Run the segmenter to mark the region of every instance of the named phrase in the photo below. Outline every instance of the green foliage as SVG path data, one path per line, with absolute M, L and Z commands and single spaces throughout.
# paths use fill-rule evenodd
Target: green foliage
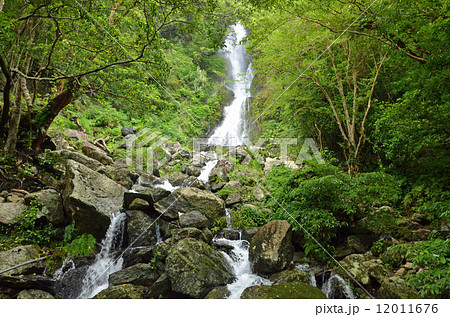
M 262 226 L 267 223 L 270 219 L 271 215 L 269 211 L 265 209 L 259 210 L 250 207 L 246 207 L 237 211 L 233 210 L 231 213 L 231 221 L 234 228 L 240 230 L 249 227 L 258 227 Z
M 0 247 L 2 249 L 8 249 L 17 246 L 29 244 L 35 244 L 41 247 L 52 247 L 57 243 L 58 239 L 62 232 L 59 228 L 54 228 L 51 223 L 47 223 L 39 219 L 38 218 L 42 206 L 36 198 L 30 202 L 30 206 L 19 215 L 16 218 L 16 222 L 9 230 L 1 242 Z
M 227 221 L 225 216 L 215 219 L 213 225 L 211 229 L 212 234 L 214 235 L 224 229 L 227 225 Z
M 294 230 L 299 230 L 303 227 L 318 240 L 332 249 L 332 243 L 339 229 L 347 227 L 355 218 L 359 219 L 371 214 L 376 206 L 395 204 L 399 197 L 400 189 L 392 177 L 383 173 L 366 173 L 353 176 L 340 172 L 338 168 L 328 164 L 321 165 L 311 162 L 304 168 L 294 171 L 282 166 L 274 168 L 268 175 L 265 183 L 273 195 L 267 199 L 267 205 L 274 213 L 274 217 L 278 219 L 285 219 L 291 223 Z M 307 241 L 312 240 L 307 235 Z M 311 247 L 314 241 L 310 241 Z
M 97 243 L 95 238 L 90 234 L 83 234 L 75 239 L 69 244 L 65 247 L 66 250 L 68 255 L 72 257 L 78 257 L 87 256 L 93 253 L 95 250 L 96 243 Z
M 406 254 L 406 258 L 414 263 L 413 264 L 427 269 L 417 274 L 406 276 L 406 280 L 412 285 L 419 289 L 419 292 L 422 297 L 441 298 L 448 298 L 450 294 L 450 240 L 434 239 L 436 240 L 424 241 L 416 241 L 411 248 L 409 248 Z

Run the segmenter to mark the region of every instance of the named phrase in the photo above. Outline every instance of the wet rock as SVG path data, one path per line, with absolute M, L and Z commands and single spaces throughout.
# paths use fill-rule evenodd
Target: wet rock
M 146 289 L 144 286 L 129 284 L 124 284 L 122 285 L 116 285 L 106 288 L 108 289 L 103 290 L 93 298 L 96 299 L 144 299 L 144 293 Z
M 98 241 L 102 239 L 110 223 L 110 218 L 123 207 L 124 194 L 128 189 L 118 184 L 106 176 L 94 171 L 83 165 L 72 160 L 68 160 L 66 170 L 65 188 L 63 199 L 65 209 L 71 216 L 80 233 L 89 233 L 95 236 Z
M 176 243 L 169 251 L 168 257 L 166 259 L 166 271 L 171 281 L 173 291 L 196 298 L 203 298 L 213 289 L 218 286 L 224 286 L 230 282 L 233 278 L 230 267 L 221 253 L 213 249 L 203 242 L 191 238 L 184 239 Z
M 274 273 L 282 270 L 285 266 L 291 262 L 293 256 L 292 233 L 290 224 L 284 220 L 274 220 L 276 221 L 271 221 L 262 227 L 252 238 L 249 251 L 249 259 L 254 270 L 259 273 L 264 274 Z
M 309 285 L 305 285 L 304 283 L 293 282 L 291 283 L 284 283 L 270 286 L 266 285 L 262 285 L 254 286 L 245 289 L 241 296 L 241 299 L 326 299 L 325 295 L 322 291 L 315 287 Z

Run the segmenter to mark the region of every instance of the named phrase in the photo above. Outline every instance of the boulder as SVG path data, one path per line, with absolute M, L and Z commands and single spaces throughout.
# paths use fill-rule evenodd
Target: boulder
M 415 288 L 407 284 L 403 279 L 396 277 L 391 277 L 384 279 L 379 290 L 378 291 L 377 298 L 392 299 L 419 299 L 420 297 Z
M 349 272 L 361 283 L 364 285 L 371 285 L 375 280 L 378 284 L 378 285 L 382 284 L 384 280 L 392 276 L 394 274 L 389 270 L 382 264 L 380 260 L 374 259 L 368 254 L 353 254 L 346 257 L 341 261 L 339 263 Z
M 25 246 L 19 246 L 12 249 L 6 251 L 0 252 L 0 271 L 4 270 L 19 264 L 39 258 L 40 248 L 35 245 L 27 245 Z M 36 262 L 15 269 L 4 273 L 4 274 L 9 275 L 29 274 L 36 273 L 40 273 L 43 271 L 43 267 L 42 263 Z
M 66 212 L 70 214 L 74 222 L 80 233 L 89 233 L 95 236 L 98 241 L 102 239 L 110 223 L 110 218 L 123 207 L 124 194 L 128 189 L 118 184 L 106 176 L 94 171 L 83 165 L 72 160 L 67 160 L 65 187 L 63 199 Z
M 116 165 L 112 166 L 110 166 L 106 167 L 104 174 L 121 185 L 127 188 L 127 189 L 131 189 L 133 184 L 133 183 L 137 181 L 139 177 L 139 175 L 133 171 L 129 170 L 128 168 Z
M 231 294 L 231 293 L 226 286 L 220 286 L 213 289 L 206 295 L 205 299 L 224 299 L 228 298 Z
M 295 268 L 291 270 L 285 270 L 271 275 L 269 279 L 272 283 L 272 285 L 275 285 L 285 283 L 290 283 L 294 282 L 299 283 L 310 283 L 310 275 L 308 272 L 299 270 L 298 268 Z
M 192 211 L 197 211 L 203 214 L 208 220 L 208 226 L 212 225 L 215 219 L 225 215 L 224 201 L 212 193 L 208 191 L 195 188 L 191 188 L 180 188 L 171 193 L 169 196 L 155 204 L 155 209 L 160 213 L 162 218 L 169 221 L 178 219 L 178 213 L 188 213 Z
M 109 285 L 111 286 L 125 284 L 129 284 L 147 286 L 151 286 L 159 277 L 159 275 L 152 264 L 139 263 L 124 269 L 111 274 L 109 277 Z
M 285 266 L 291 262 L 293 256 L 292 233 L 290 224 L 284 220 L 274 220 L 263 226 L 253 237 L 250 244 L 249 255 L 249 259 L 254 270 L 259 273 L 264 274 L 274 273 L 282 270 Z
M 17 295 L 17 299 L 55 299 L 55 297 L 49 293 L 41 290 L 35 289 L 29 289 L 27 290 L 23 290 Z
M 267 175 L 275 166 L 279 166 L 283 165 L 283 162 L 281 160 L 277 159 L 270 158 L 266 158 L 266 160 L 264 166 L 264 173 Z
M 44 276 L 38 275 L 24 275 L 14 276 L 0 275 L 0 291 L 2 288 L 6 288 L 17 290 L 31 289 L 35 289 L 42 290 L 54 294 L 55 284 L 56 286 L 56 280 L 52 278 Z
M 211 171 L 209 177 L 209 182 L 211 183 L 215 183 L 224 182 L 228 181 L 228 176 L 226 175 L 234 169 L 234 165 L 230 160 L 226 159 L 220 159 L 215 166 Z
M 155 220 L 142 211 L 138 210 L 130 210 L 126 211 L 127 219 L 126 231 L 129 243 L 134 247 L 141 246 L 148 246 L 155 245 L 157 241 L 156 228 L 155 224 Z
M 225 202 L 225 206 L 228 207 L 232 207 L 232 206 L 243 202 L 243 200 L 242 196 L 238 193 L 232 193 L 226 198 Z
M 132 127 L 125 127 L 121 129 L 121 133 L 123 137 L 126 137 L 127 135 L 131 135 L 136 133 L 136 131 L 135 127 L 131 126 Z
M 90 169 L 100 173 L 105 173 L 106 168 L 103 164 L 98 161 L 87 156 L 81 153 L 76 151 L 71 151 L 66 149 L 48 152 L 39 155 L 41 162 L 50 162 L 51 166 L 56 174 L 60 176 L 66 172 L 66 163 L 68 160 L 72 160 L 89 168 Z
M 212 183 L 210 187 L 211 187 L 211 191 L 213 192 L 217 192 L 223 188 L 227 183 L 225 182 L 220 182 L 216 183 Z
M 144 286 L 129 284 L 124 284 L 122 285 L 117 285 L 111 286 L 97 294 L 93 299 L 144 299 L 144 292 L 146 288 Z
M 248 164 L 251 158 L 250 154 L 245 151 L 242 147 L 237 147 L 230 150 L 227 155 L 228 157 L 236 159 L 239 163 L 240 164 Z
M 22 213 L 27 207 L 25 204 L 21 203 L 0 203 L 0 227 L 3 226 L 8 226 L 14 224 L 16 221 L 16 217 Z
M 32 200 L 37 200 L 42 206 L 39 213 L 37 214 L 37 218 L 45 218 L 48 222 L 52 223 L 57 226 L 67 224 L 67 219 L 64 210 L 62 196 L 56 190 L 52 189 L 45 189 L 40 191 L 29 194 L 25 196 L 25 203 L 29 206 Z
M 186 175 L 198 177 L 201 173 L 201 168 L 193 166 L 194 165 L 185 164 L 182 169 L 183 173 L 188 174 Z
M 244 228 L 241 232 L 241 239 L 244 240 L 251 241 L 251 240 L 255 234 L 259 231 L 260 227 L 247 227 L 249 228 Z
M 169 251 L 168 257 L 166 259 L 166 272 L 170 279 L 173 291 L 195 298 L 203 298 L 213 289 L 219 286 L 223 286 L 230 282 L 233 278 L 230 267 L 221 253 L 213 249 L 203 242 L 190 238 L 177 242 Z
M 191 212 L 184 214 L 182 214 L 179 218 L 179 223 L 181 227 L 194 227 L 200 229 L 202 229 L 206 227 L 208 223 L 208 220 L 205 215 L 198 211 L 191 211 Z
M 160 296 L 165 296 L 171 289 L 171 284 L 170 279 L 167 275 L 167 274 L 163 273 L 153 284 L 144 295 L 145 298 L 153 299 L 158 298 L 162 297 Z
M 69 129 L 65 129 L 65 133 L 68 138 L 70 138 L 75 141 L 87 141 L 93 138 L 89 135 L 84 132 L 79 130 Z
M 138 210 L 142 211 L 147 212 L 150 210 L 150 205 L 147 201 L 140 198 L 135 198 L 131 203 L 129 207 L 130 210 Z
M 114 160 L 110 157 L 109 158 L 108 154 L 93 144 L 89 142 L 84 142 L 82 145 L 82 153 L 88 157 L 89 157 L 98 161 L 104 165 L 110 165 L 114 164 Z
M 204 190 L 208 189 L 207 188 L 207 187 L 203 181 L 198 179 L 195 179 L 190 185 L 190 187 L 196 188 Z
M 260 202 L 262 202 L 263 201 L 265 197 L 264 192 L 260 187 L 255 187 L 252 193 L 252 194 L 255 199 L 256 200 Z
M 227 183 L 223 188 L 225 192 L 236 193 L 243 194 L 241 195 L 246 195 L 248 192 L 246 188 L 238 181 L 231 181 Z
M 184 185 L 187 180 L 189 177 L 189 176 L 183 173 L 179 172 L 175 172 L 171 174 L 170 174 L 168 178 L 168 181 L 174 186 L 180 186 Z
M 259 285 L 250 287 L 245 289 L 241 296 L 241 299 L 326 299 L 325 294 L 321 290 L 317 288 L 303 283 L 295 282 L 291 282 L 289 283 L 284 283 L 270 286 L 266 285 Z

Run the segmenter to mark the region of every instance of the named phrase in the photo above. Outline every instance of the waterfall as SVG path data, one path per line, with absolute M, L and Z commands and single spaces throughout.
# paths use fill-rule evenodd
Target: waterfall
M 123 260 L 122 258 L 116 258 L 114 255 L 115 248 L 119 247 L 122 243 L 125 229 L 126 216 L 125 213 L 118 213 L 112 217 L 110 225 L 106 233 L 106 235 L 101 244 L 101 251 L 96 255 L 94 263 L 87 269 L 86 274 L 82 282 L 82 288 L 78 298 L 91 298 L 108 287 L 108 281 L 109 275 L 120 270 L 122 268 Z
M 198 179 L 202 181 L 203 181 L 204 184 L 207 184 L 209 181 L 209 176 L 211 172 L 211 171 L 215 166 L 217 164 L 218 160 L 210 160 L 212 161 L 208 161 L 204 167 L 202 168 L 201 173 L 197 178 Z
M 331 276 L 330 277 L 323 285 L 321 289 L 324 294 L 325 294 L 327 298 L 336 298 L 355 299 L 355 297 L 352 290 L 348 284 L 347 284 L 343 278 L 336 274 Z
M 227 285 L 227 289 L 231 292 L 228 298 L 233 299 L 239 299 L 243 291 L 250 286 L 261 285 L 271 285 L 270 281 L 253 273 L 251 267 L 249 259 L 249 242 L 245 240 L 230 240 L 221 238 L 214 241 L 219 245 L 233 247 L 228 253 L 221 251 L 227 261 L 231 266 L 236 279 L 232 283 Z
M 232 30 L 227 37 L 225 42 L 226 47 L 222 55 L 227 63 L 229 74 L 229 80 L 232 82 L 226 86 L 233 92 L 234 96 L 233 100 L 228 106 L 224 107 L 223 114 L 223 119 L 221 123 L 215 130 L 213 134 L 208 141 L 209 144 L 228 146 L 237 146 L 243 144 L 243 140 L 247 135 L 246 111 L 249 97 L 251 97 L 249 90 L 250 90 L 253 78 L 252 65 L 246 52 L 244 45 L 241 44 L 242 39 L 247 35 L 245 27 L 239 22 L 232 26 Z
M 153 187 L 165 189 L 166 190 L 172 192 L 179 188 L 179 186 L 173 186 L 167 179 L 165 180 L 164 180 L 163 184 L 158 184 Z

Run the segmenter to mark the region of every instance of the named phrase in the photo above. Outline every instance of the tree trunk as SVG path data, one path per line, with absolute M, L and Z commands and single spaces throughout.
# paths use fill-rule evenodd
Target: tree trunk
M 3 137 L 4 130 L 7 123 L 9 119 L 10 103 L 10 92 L 12 87 L 11 84 L 12 80 L 11 75 L 5 61 L 1 55 L 0 56 L 0 67 L 4 75 L 5 75 L 6 81 L 5 85 L 3 89 L 3 106 L 0 121 L 0 137 Z
M 7 154 L 14 155 L 16 148 L 19 126 L 20 122 L 22 102 L 22 90 L 19 82 L 15 85 L 17 86 L 16 91 L 16 96 L 13 109 L 12 110 L 9 127 L 7 140 L 6 141 L 4 150 Z
M 46 134 L 48 129 L 53 121 L 62 109 L 68 105 L 73 100 L 75 92 L 78 88 L 78 86 L 68 85 L 68 87 L 66 90 L 59 94 L 47 104 L 46 108 L 36 115 L 33 121 L 35 131 L 37 131 L 37 136 L 32 145 L 33 150 L 35 154 L 42 153 L 41 145 L 45 140 Z

